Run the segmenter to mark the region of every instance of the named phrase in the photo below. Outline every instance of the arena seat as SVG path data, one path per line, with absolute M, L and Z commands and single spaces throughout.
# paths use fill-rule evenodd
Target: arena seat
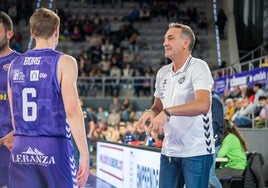
M 263 157 L 261 153 L 253 152 L 249 152 L 247 155 L 247 167 L 244 171 L 243 176 L 229 176 L 219 180 L 222 184 L 223 188 L 263 188 L 265 187 L 263 170 L 262 167 L 264 163 Z

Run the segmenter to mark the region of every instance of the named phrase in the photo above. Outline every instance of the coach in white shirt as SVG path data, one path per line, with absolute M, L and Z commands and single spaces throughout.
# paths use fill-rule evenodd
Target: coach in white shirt
M 161 154 L 160 175 L 159 188 L 182 188 L 184 185 L 188 188 L 208 188 L 209 172 L 213 161 L 212 156 L 215 151 L 212 123 L 211 110 L 211 92 L 213 81 L 208 65 L 205 61 L 192 57 L 191 54 L 195 41 L 195 37 L 191 28 L 185 25 L 177 23 L 170 23 L 167 31 L 165 35 L 163 44 L 165 52 L 165 56 L 171 60 L 171 63 L 162 67 L 157 73 L 156 80 L 154 97 L 154 102 L 150 110 L 144 112 L 139 121 L 139 125 L 143 127 L 146 122 L 150 122 L 149 128 L 153 131 L 161 133 L 163 130 L 164 140 Z

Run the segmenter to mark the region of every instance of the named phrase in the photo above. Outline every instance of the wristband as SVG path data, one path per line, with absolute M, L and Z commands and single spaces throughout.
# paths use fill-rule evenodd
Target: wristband
M 167 117 L 167 121 L 169 121 L 171 115 L 170 114 L 167 109 L 163 109 L 163 111 L 166 115 Z

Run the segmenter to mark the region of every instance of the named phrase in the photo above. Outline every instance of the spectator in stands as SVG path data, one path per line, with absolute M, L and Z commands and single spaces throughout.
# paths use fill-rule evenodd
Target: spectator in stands
M 84 75 L 82 76 L 87 76 L 89 71 L 89 65 L 87 61 L 83 55 L 81 54 L 77 57 L 78 69 L 78 74 L 80 77 L 83 73 Z
M 234 103 L 235 103 L 235 112 L 231 118 L 231 122 L 232 120 L 234 122 L 236 117 L 239 116 L 239 111 L 243 108 L 244 104 L 244 99 L 243 98 L 240 98 L 236 99 Z
M 126 122 L 121 121 L 119 124 L 119 131 L 120 135 L 119 136 L 120 138 L 119 143 L 125 143 L 126 133 L 127 133 Z
M 175 21 L 179 19 L 178 18 L 182 15 L 179 15 L 179 7 L 177 2 L 175 1 L 169 1 L 168 4 L 168 10 L 169 8 L 167 20 L 171 22 L 171 21 Z
M 140 55 L 136 55 L 132 63 L 131 62 L 131 66 L 134 70 L 137 69 L 138 69 L 140 73 L 139 73 L 139 76 L 143 76 L 144 74 L 145 67 L 147 67 L 146 63 L 143 62 L 145 61 L 143 61 L 141 56 Z M 134 75 L 136 74 L 134 72 L 133 76 L 137 76 L 138 76 L 138 75 Z
M 116 109 L 117 112 L 120 112 L 121 102 L 120 102 L 118 97 L 113 97 L 113 99 L 112 103 L 109 104 L 109 113 L 113 112 L 112 111 L 112 109 Z
M 238 129 L 232 122 L 233 121 L 225 120 L 224 121 L 223 139 L 221 147 L 217 155 L 217 157 L 222 158 L 228 158 L 228 162 L 222 162 L 219 169 L 216 169 L 216 173 L 218 178 L 220 179 L 224 179 L 224 177 L 235 176 L 242 176 L 244 171 L 247 166 L 247 162 L 246 153 L 248 150 L 246 141 L 241 134 Z
M 241 127 L 251 127 L 252 123 L 252 117 L 254 113 L 254 110 L 256 106 L 254 103 L 250 102 L 249 98 L 247 97 L 246 96 L 243 100 L 243 103 L 241 108 L 236 112 L 234 116 L 235 116 L 234 121 L 236 125 L 236 126 Z
M 131 122 L 127 122 L 127 130 L 126 134 L 125 141 L 124 143 L 129 144 L 131 144 L 132 141 L 137 141 L 136 129 L 135 128 L 132 124 Z
M 134 85 L 134 94 L 136 97 L 140 97 L 140 91 L 142 90 L 143 86 L 143 79 L 138 77 L 142 76 L 140 70 L 136 68 L 137 69 L 134 69 L 133 75 L 134 79 L 133 77 L 134 81 L 133 80 Z
M 131 78 L 133 74 L 133 69 L 132 69 L 130 64 L 128 63 L 126 64 L 125 65 L 125 66 L 122 71 L 122 76 L 124 80 L 123 79 L 124 84 L 125 85 L 122 87 L 127 88 L 131 87 L 130 82 L 131 84 Z
M 115 51 L 112 57 L 113 58 L 114 58 L 116 63 L 119 68 L 122 68 L 123 56 L 122 52 L 120 47 L 116 47 Z M 114 61 L 113 59 L 112 61 Z
M 130 121 L 130 116 L 133 112 L 133 108 L 132 103 L 129 98 L 125 98 L 122 103 L 120 108 L 121 116 L 121 120 L 126 122 Z
M 238 98 L 242 97 L 241 90 L 239 86 L 234 86 L 233 89 L 232 94 L 232 98 Z
M 105 57 L 105 58 L 101 60 L 98 64 L 99 69 L 100 67 L 101 73 L 101 74 L 106 76 L 110 76 L 111 64 L 111 60 L 107 57 Z
M 246 88 L 246 89 L 245 93 L 243 97 L 244 98 L 248 98 L 249 102 L 254 103 L 255 97 L 255 93 L 253 88 L 249 86 Z
M 99 106 L 98 108 L 98 112 L 97 110 L 96 116 L 99 122 L 101 119 L 105 120 L 106 123 L 107 121 L 108 115 L 108 111 L 106 111 L 102 108 L 104 107 Z
M 106 121 L 104 119 L 100 119 L 98 122 L 98 126 L 96 127 L 95 128 L 93 133 L 95 141 L 96 140 L 105 140 L 106 138 L 104 133 L 107 129 L 107 125 L 108 126 Z
M 232 95 L 230 89 L 226 88 L 224 91 L 222 101 L 223 99 L 223 103 L 224 102 L 227 100 L 225 99 L 232 98 Z
M 114 45 L 111 43 L 110 42 L 109 38 L 106 38 L 104 44 L 101 45 L 102 59 L 106 58 L 107 56 L 110 60 L 112 57 L 113 52 L 114 54 Z
M 91 38 L 90 39 L 90 51 L 89 49 L 92 64 L 96 65 L 102 60 L 101 55 L 101 44 L 102 44 L 101 40 L 101 36 L 96 33 L 93 33 Z
M 255 122 L 254 123 L 255 127 L 260 128 L 267 126 L 267 123 L 266 125 L 268 118 L 268 101 L 266 96 L 259 96 L 259 104 L 261 107 L 261 109 L 259 113 L 254 119 Z
M 188 6 L 187 11 L 187 15 L 189 18 L 189 23 L 193 23 L 196 24 L 197 20 L 197 12 L 196 7 L 192 4 Z
M 223 39 L 225 38 L 224 33 L 225 25 L 227 20 L 227 16 L 226 16 L 224 11 L 223 9 L 219 9 L 217 16 L 217 21 L 216 23 L 218 27 L 219 31 L 220 38 Z
M 259 102 L 259 97 L 261 96 L 265 96 L 265 92 L 262 88 L 262 84 L 257 82 L 257 83 L 254 84 L 253 89 L 253 90 L 255 94 L 253 103 L 257 105 Z
M 133 22 L 139 21 L 140 17 L 140 13 L 139 9 L 137 5 L 134 5 L 134 6 L 129 16 L 130 17 L 130 21 Z
M 129 48 L 127 48 L 123 50 L 123 62 L 124 64 L 128 63 L 132 63 L 134 59 L 134 52 Z
M 119 20 L 118 17 L 113 17 L 110 24 L 111 28 L 111 35 L 117 35 L 122 25 Z
M 81 31 L 78 26 L 74 26 L 73 31 L 71 31 L 70 35 L 70 39 L 75 42 L 81 42 L 83 40 Z
M 163 139 L 162 135 L 160 135 L 152 131 L 151 132 L 151 139 L 152 139 L 150 144 L 148 145 L 151 146 L 158 147 L 162 147 Z
M 105 135 L 105 139 L 106 141 L 115 142 L 119 142 L 120 140 L 120 135 L 117 124 L 116 126 L 107 126 L 107 130 L 104 130 L 103 133 L 104 137 Z
M 161 2 L 156 1 L 158 0 L 153 0 L 150 7 L 151 16 L 154 18 L 156 17 L 159 18 L 160 14 L 160 6 Z
M 198 20 L 197 25 L 199 29 L 203 30 L 207 31 L 206 30 L 208 26 L 208 22 L 204 12 L 201 12 L 199 15 L 199 16 Z
M 143 5 L 139 12 L 139 17 L 141 21 L 149 21 L 151 19 L 150 10 L 147 5 Z
M 85 36 L 86 41 L 89 41 L 89 37 L 90 37 L 93 31 L 92 24 L 90 19 L 88 15 L 85 15 L 85 17 L 83 21 L 83 29 Z
M 105 18 L 103 19 L 102 28 L 102 35 L 106 37 L 110 36 L 111 30 L 111 26 L 109 18 Z
M 111 67 L 115 66 L 119 68 L 119 69 L 123 69 L 124 65 L 123 67 L 122 61 L 118 61 L 116 57 L 114 56 L 112 56 L 111 61 Z
M 89 71 L 89 76 L 90 78 L 88 82 L 89 88 L 89 95 L 94 97 L 97 96 L 97 95 L 99 88 L 97 74 L 96 69 L 91 69 L 90 73 Z
M 77 83 L 78 90 L 79 96 L 88 96 L 89 88 L 89 82 L 87 78 L 86 79 L 87 75 L 85 72 L 81 72 L 80 76 L 79 76 L 80 78 Z
M 139 49 L 139 36 L 138 38 L 139 33 L 136 31 L 135 31 L 131 33 L 129 38 L 130 46 L 129 46 L 132 52 L 133 50 L 134 54 L 138 53 Z
M 101 17 L 100 17 L 98 12 L 96 12 L 93 14 L 92 21 L 92 29 L 94 33 L 101 33 L 102 25 L 102 21 Z
M 69 23 L 68 21 L 64 21 L 66 22 L 63 22 L 60 32 L 60 41 L 66 42 L 67 41 L 70 39 Z
M 122 50 L 123 51 L 126 49 L 130 48 L 130 42 L 128 36 L 125 36 L 124 41 L 123 39 L 120 43 L 120 47 Z
M 225 114 L 224 118 L 228 120 L 232 120 L 231 119 L 234 114 L 236 109 L 235 107 L 234 100 L 231 98 L 229 98 L 225 100 Z
M 112 111 L 108 116 L 107 124 L 110 126 L 114 126 L 118 125 L 121 120 L 121 118 L 120 113 L 115 110 L 117 109 L 112 109 Z
M 110 84 L 109 91 L 111 96 L 114 97 L 118 97 L 120 92 L 120 83 L 121 71 L 118 67 L 114 65 L 114 66 L 111 67 L 110 73 L 109 77 L 110 75 Z
M 144 75 L 145 77 L 143 81 L 143 84 L 142 89 L 145 96 L 150 96 L 151 94 L 151 90 L 153 82 L 152 78 L 153 74 L 153 71 L 151 67 L 147 67 L 145 70 L 145 75 Z

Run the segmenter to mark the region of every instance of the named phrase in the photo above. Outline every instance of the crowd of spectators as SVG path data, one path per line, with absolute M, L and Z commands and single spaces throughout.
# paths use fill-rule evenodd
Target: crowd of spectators
M 225 90 L 224 95 L 222 98 L 222 101 L 225 107 L 225 119 L 230 120 L 235 123 L 238 127 L 252 127 L 261 128 L 267 126 L 268 112 L 268 102 L 267 98 L 268 96 L 268 92 L 266 88 L 263 88 L 262 84 L 256 82 L 253 87 L 248 86 L 234 87 L 232 91 L 228 90 L 229 89 Z
M 131 100 L 127 98 L 121 99 L 114 97 L 108 108 L 104 109 L 100 106 L 96 112 L 91 109 L 92 108 L 87 108 L 88 111 L 93 118 L 95 123 L 95 128 L 93 132 L 92 138 L 93 141 L 102 140 L 113 142 L 129 144 L 136 145 L 146 145 L 156 147 L 161 147 L 163 138 L 163 135 L 159 135 L 148 131 L 146 127 L 142 129 L 137 126 L 138 120 L 141 114 L 134 109 Z
M 153 18 L 165 18 L 169 21 L 173 21 L 185 23 L 205 31 L 208 25 L 208 22 L 204 12 L 200 11 L 198 12 L 196 7 L 192 4 L 186 4 L 185 1 L 163 1 L 150 0 L 146 1 L 133 1 L 133 6 L 128 14 L 120 15 L 122 16 L 107 17 L 107 15 L 101 15 L 97 10 L 92 14 L 80 14 L 78 9 L 77 14 L 69 14 L 68 9 L 64 9 L 65 6 L 58 6 L 57 9 L 58 14 L 61 18 L 61 24 L 60 39 L 61 43 L 71 41 L 74 45 L 65 50 L 72 54 L 72 48 L 81 48 L 76 56 L 79 67 L 79 77 L 82 78 L 90 76 L 92 80 L 80 79 L 78 84 L 78 88 L 80 96 L 96 96 L 104 83 L 105 84 L 105 96 L 109 96 L 116 97 L 120 96 L 120 91 L 122 87 L 129 88 L 133 91 L 134 96 L 138 97 L 142 94 L 146 96 L 150 96 L 153 83 L 152 79 L 159 65 L 150 65 L 141 55 L 140 51 L 147 48 L 148 44 L 140 39 L 140 31 L 135 27 L 135 23 L 140 22 L 145 24 Z M 104 6 L 108 3 L 100 1 L 86 1 L 86 3 L 93 5 L 100 4 Z M 134 80 L 134 86 L 129 84 L 131 77 L 144 77 L 148 78 Z M 103 84 L 103 77 L 107 78 Z M 119 3 L 123 6 L 123 2 Z
M 93 136 L 95 140 L 104 140 L 114 142 L 138 145 L 147 145 L 161 147 L 163 135 L 157 135 L 145 129 L 141 130 L 137 125 L 137 121 L 141 114 L 133 108 L 132 102 L 127 98 L 121 98 L 114 97 L 113 100 L 107 109 L 100 107 L 97 112 L 92 112 L 93 116 L 95 116 L 96 124 Z M 226 90 L 222 99 L 221 97 L 224 108 L 225 119 L 230 121 L 239 128 L 260 128 L 267 127 L 268 119 L 268 90 L 264 88 L 263 89 L 261 84 L 256 82 L 253 87 L 247 86 L 235 87 L 232 91 Z
M 67 46 L 62 50 L 72 54 L 73 49 L 80 50 L 78 54 L 73 54 L 77 60 L 79 68 L 79 77 L 84 79 L 79 79 L 78 88 L 80 96 L 97 96 L 103 82 L 99 78 L 107 77 L 115 79 L 105 79 L 106 90 L 105 94 L 112 96 L 120 96 L 120 91 L 123 87 L 130 88 L 135 96 L 139 97 L 142 94 L 149 97 L 152 94 L 150 89 L 153 83 L 152 77 L 158 68 L 164 61 L 157 65 L 150 65 L 141 55 L 140 50 L 147 49 L 149 44 L 140 39 L 140 31 L 135 27 L 135 23 L 140 22 L 144 23 L 149 22 L 154 18 L 166 18 L 167 21 L 174 21 L 188 24 L 197 29 L 206 30 L 208 22 L 204 12 L 185 0 L 179 2 L 171 0 L 149 0 L 143 1 L 137 0 L 111 1 L 111 2 L 92 0 L 60 0 L 54 2 L 55 7 L 53 7 L 61 19 L 60 34 L 60 43 L 68 42 L 72 42 L 73 46 Z M 10 43 L 11 48 L 19 52 L 25 51 L 27 42 L 23 43 L 22 27 L 27 28 L 30 15 L 32 14 L 37 5 L 33 4 L 32 0 L 22 0 L 18 1 L 12 0 L 6 0 L 0 5 L 0 9 L 8 13 L 11 17 L 15 25 L 15 35 Z M 104 7 L 111 3 L 111 9 L 118 5 L 122 8 L 129 9 L 128 13 L 118 16 L 108 17 L 99 13 L 98 11 L 93 12 L 89 11 L 85 14 L 80 12 L 78 8 L 76 14 L 71 13 L 69 9 L 75 9 L 75 7 L 70 7 L 71 2 L 74 2 L 92 6 L 98 5 Z M 135 86 L 131 88 L 129 80 L 130 77 L 138 77 L 145 76 L 149 79 L 139 79 L 135 80 Z M 131 2 L 134 7 L 123 7 L 126 2 Z M 26 25 L 19 25 L 21 19 Z M 85 79 L 90 76 L 97 79 Z M 123 80 L 117 78 L 123 76 Z M 199 45 L 197 39 L 197 46 Z

